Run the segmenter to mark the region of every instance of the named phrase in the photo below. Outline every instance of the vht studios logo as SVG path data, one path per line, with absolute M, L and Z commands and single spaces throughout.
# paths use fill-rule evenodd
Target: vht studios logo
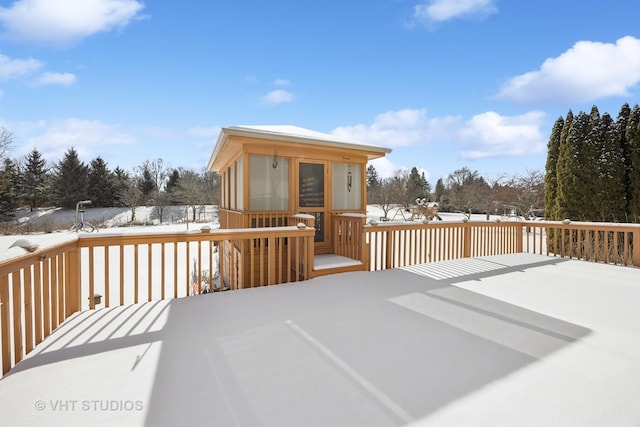
M 116 412 L 122 412 L 143 411 L 143 402 L 139 400 L 51 400 L 47 401 L 39 400 L 34 403 L 36 410 L 41 411 L 48 410 L 56 412 L 91 411 Z

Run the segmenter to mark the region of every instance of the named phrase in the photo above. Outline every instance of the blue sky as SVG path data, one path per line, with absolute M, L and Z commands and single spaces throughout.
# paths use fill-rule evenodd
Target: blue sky
M 623 103 L 639 104 L 640 60 L 640 4 L 635 0 L 592 1 L 488 0 L 389 0 L 319 1 L 206 0 L 169 1 L 113 0 L 0 0 L 0 124 L 14 132 L 13 157 L 20 158 L 35 147 L 54 162 L 72 145 L 86 162 L 101 155 L 111 166 L 131 170 L 146 160 L 162 158 L 168 166 L 201 169 L 206 165 L 221 127 L 236 125 L 295 125 L 394 149 L 391 154 L 374 164 L 383 176 L 414 165 L 424 170 L 431 184 L 464 165 L 490 178 L 544 168 L 547 141 L 554 121 L 571 109 L 589 111 L 594 104 L 615 119 Z

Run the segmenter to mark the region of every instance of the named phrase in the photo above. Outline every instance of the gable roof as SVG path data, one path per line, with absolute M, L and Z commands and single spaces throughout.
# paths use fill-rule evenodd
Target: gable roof
M 369 160 L 381 157 L 393 150 L 379 146 L 367 144 L 357 141 L 341 138 L 328 134 L 290 125 L 262 125 L 258 126 L 250 125 L 234 126 L 222 128 L 213 152 L 208 164 L 208 170 L 212 170 L 219 155 L 225 146 L 229 136 L 236 136 L 312 145 L 325 147 L 342 148 L 366 152 Z

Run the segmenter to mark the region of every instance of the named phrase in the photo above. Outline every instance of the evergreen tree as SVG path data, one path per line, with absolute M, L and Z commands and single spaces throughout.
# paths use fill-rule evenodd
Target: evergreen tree
M 35 148 L 26 156 L 24 170 L 22 176 L 22 181 L 21 192 L 22 196 L 29 205 L 31 211 L 40 206 L 48 200 L 49 186 L 49 179 L 48 170 L 46 166 L 46 162 L 41 153 Z
M 366 173 L 367 189 L 374 187 L 379 187 L 381 183 L 381 181 L 378 173 L 374 166 L 371 164 L 366 168 Z
M 625 174 L 625 163 L 622 148 L 618 136 L 615 123 L 609 114 L 605 113 L 601 118 L 602 136 L 602 142 L 598 160 L 596 164 L 597 174 L 597 179 L 599 180 L 601 192 L 596 199 L 600 204 L 600 208 L 599 217 L 593 218 L 609 222 L 624 221 L 626 217 Z
M 75 148 L 69 148 L 65 154 L 62 160 L 57 164 L 53 182 L 52 195 L 54 203 L 58 206 L 71 209 L 75 207 L 77 202 L 87 199 L 88 195 L 87 191 L 88 187 L 88 167 L 79 159 L 78 154 Z
M 628 170 L 629 200 L 629 217 L 634 222 L 640 222 L 640 107 L 636 104 L 631 111 L 628 120 L 625 133 L 628 150 L 627 151 L 629 166 Z
M 140 168 L 140 175 L 137 181 L 137 186 L 140 191 L 142 204 L 145 204 L 150 201 L 154 194 L 158 189 L 155 178 L 149 165 L 146 161 Z
M 108 168 L 107 163 L 100 157 L 96 157 L 90 164 L 88 179 L 88 194 L 95 207 L 107 207 L 114 206 L 115 202 L 114 185 L 114 180 L 112 172 Z
M 436 183 L 435 189 L 434 196 L 435 201 L 439 203 L 442 208 L 444 204 L 444 199 L 446 190 L 444 182 L 442 178 L 439 178 Z
M 113 206 L 126 206 L 123 199 L 125 195 L 128 191 L 130 184 L 130 178 L 127 172 L 120 167 L 116 167 L 112 173 L 113 185 L 113 196 L 114 194 Z
M 557 185 L 557 172 L 556 172 L 558 160 L 561 136 L 564 125 L 564 119 L 560 116 L 556 121 L 553 127 L 548 144 L 548 148 L 547 159 L 545 169 L 545 219 L 549 220 L 554 219 L 558 219 L 555 211 L 556 207 Z
M 165 186 L 166 191 L 169 192 L 173 191 L 177 186 L 180 178 L 180 173 L 178 169 L 174 169 L 169 173 L 168 177 L 167 182 Z
M 421 198 L 429 196 L 430 187 L 425 177 L 424 172 L 421 175 L 415 165 L 411 170 L 408 177 L 407 186 L 407 198 L 409 202 L 413 202 L 416 198 L 420 197 Z
M 561 133 L 558 154 L 558 159 L 556 169 L 556 176 L 557 182 L 555 204 L 554 208 L 552 212 L 555 218 L 548 218 L 560 220 L 569 217 L 568 206 L 571 196 L 570 192 L 574 185 L 573 180 L 574 150 L 569 139 L 569 134 L 573 124 L 574 116 L 570 109 L 565 119 L 563 128 Z
M 591 221 L 601 218 L 602 209 L 600 201 L 603 191 L 601 178 L 598 172 L 598 163 L 600 159 L 606 131 L 604 127 L 597 107 L 593 106 L 587 120 L 586 129 L 581 129 L 576 126 L 582 121 L 573 122 L 577 130 L 571 136 L 576 139 L 575 143 L 579 148 L 575 166 L 576 184 L 575 188 L 576 208 L 578 215 L 571 217 L 581 221 Z
M 624 188 L 625 210 L 625 219 L 628 220 L 629 208 L 629 204 L 631 199 L 630 188 L 631 166 L 631 161 L 629 153 L 630 148 L 626 136 L 626 130 L 631 110 L 628 103 L 625 103 L 621 108 L 615 123 L 616 139 L 619 145 L 622 154 L 624 171 L 623 182 Z
M 166 191 L 169 196 L 169 204 L 178 204 L 179 202 L 176 196 L 176 191 L 178 187 L 180 179 L 180 173 L 178 169 L 173 169 L 169 174 L 165 187 Z
M 0 219 L 5 220 L 14 216 L 19 203 L 19 192 L 18 187 L 20 179 L 20 176 L 18 168 L 14 162 L 9 158 L 5 158 L 3 164 L 2 170 L 0 170 Z

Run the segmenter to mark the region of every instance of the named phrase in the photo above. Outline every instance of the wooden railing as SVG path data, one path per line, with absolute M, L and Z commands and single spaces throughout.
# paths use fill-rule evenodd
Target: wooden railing
M 0 352 L 3 375 L 17 363 L 66 319 L 77 311 L 94 308 L 100 293 L 105 307 L 218 291 L 304 280 L 312 276 L 314 228 L 289 226 L 239 230 L 203 230 L 199 232 L 131 234 L 111 235 L 104 233 L 74 237 L 72 241 L 0 262 Z M 640 225 L 533 221 L 515 222 L 423 222 L 366 224 L 362 215 L 333 215 L 334 252 L 362 261 L 364 270 L 378 270 L 459 258 L 524 252 L 640 267 Z M 247 273 L 239 267 L 243 262 L 253 266 Z M 302 222 L 309 219 L 291 216 L 290 221 Z M 239 247 L 252 249 L 244 252 Z
M 224 209 L 220 209 L 220 224 L 221 228 L 226 229 L 254 228 L 267 227 L 278 227 L 296 225 L 295 213 L 288 211 L 259 211 L 243 212 Z
M 640 267 L 640 224 L 601 223 L 587 222 L 573 222 L 565 220 L 561 222 L 557 221 L 528 221 L 521 223 L 523 227 L 523 251 L 526 252 L 620 265 Z
M 495 255 L 524 252 L 563 257 L 628 266 L 640 266 L 640 224 L 584 223 L 540 221 L 472 222 L 432 222 L 417 222 L 368 224 L 363 227 L 365 248 L 360 259 L 370 271 L 459 258 Z
M 77 241 L 72 241 L 14 259 L 0 263 L 0 343 L 3 375 L 70 316 L 81 309 L 79 251 Z
M 271 228 L 236 230 L 203 230 L 198 232 L 131 234 L 110 235 L 106 233 L 82 234 L 70 242 L 0 263 L 0 334 L 2 374 L 7 372 L 66 319 L 75 312 L 86 309 L 93 309 L 100 298 L 105 307 L 247 287 L 262 286 L 309 279 L 313 265 L 313 241 L 315 232 L 314 228 L 292 226 Z M 235 241 L 243 242 L 246 247 L 257 248 L 244 258 L 235 248 Z M 259 266 L 246 277 L 238 266 L 246 261 Z
M 367 217 L 363 214 L 356 214 L 342 213 L 342 214 L 332 214 L 332 230 L 333 236 L 332 241 L 334 249 L 333 252 L 338 255 L 358 260 L 363 261 L 364 257 L 364 247 L 363 230 Z

